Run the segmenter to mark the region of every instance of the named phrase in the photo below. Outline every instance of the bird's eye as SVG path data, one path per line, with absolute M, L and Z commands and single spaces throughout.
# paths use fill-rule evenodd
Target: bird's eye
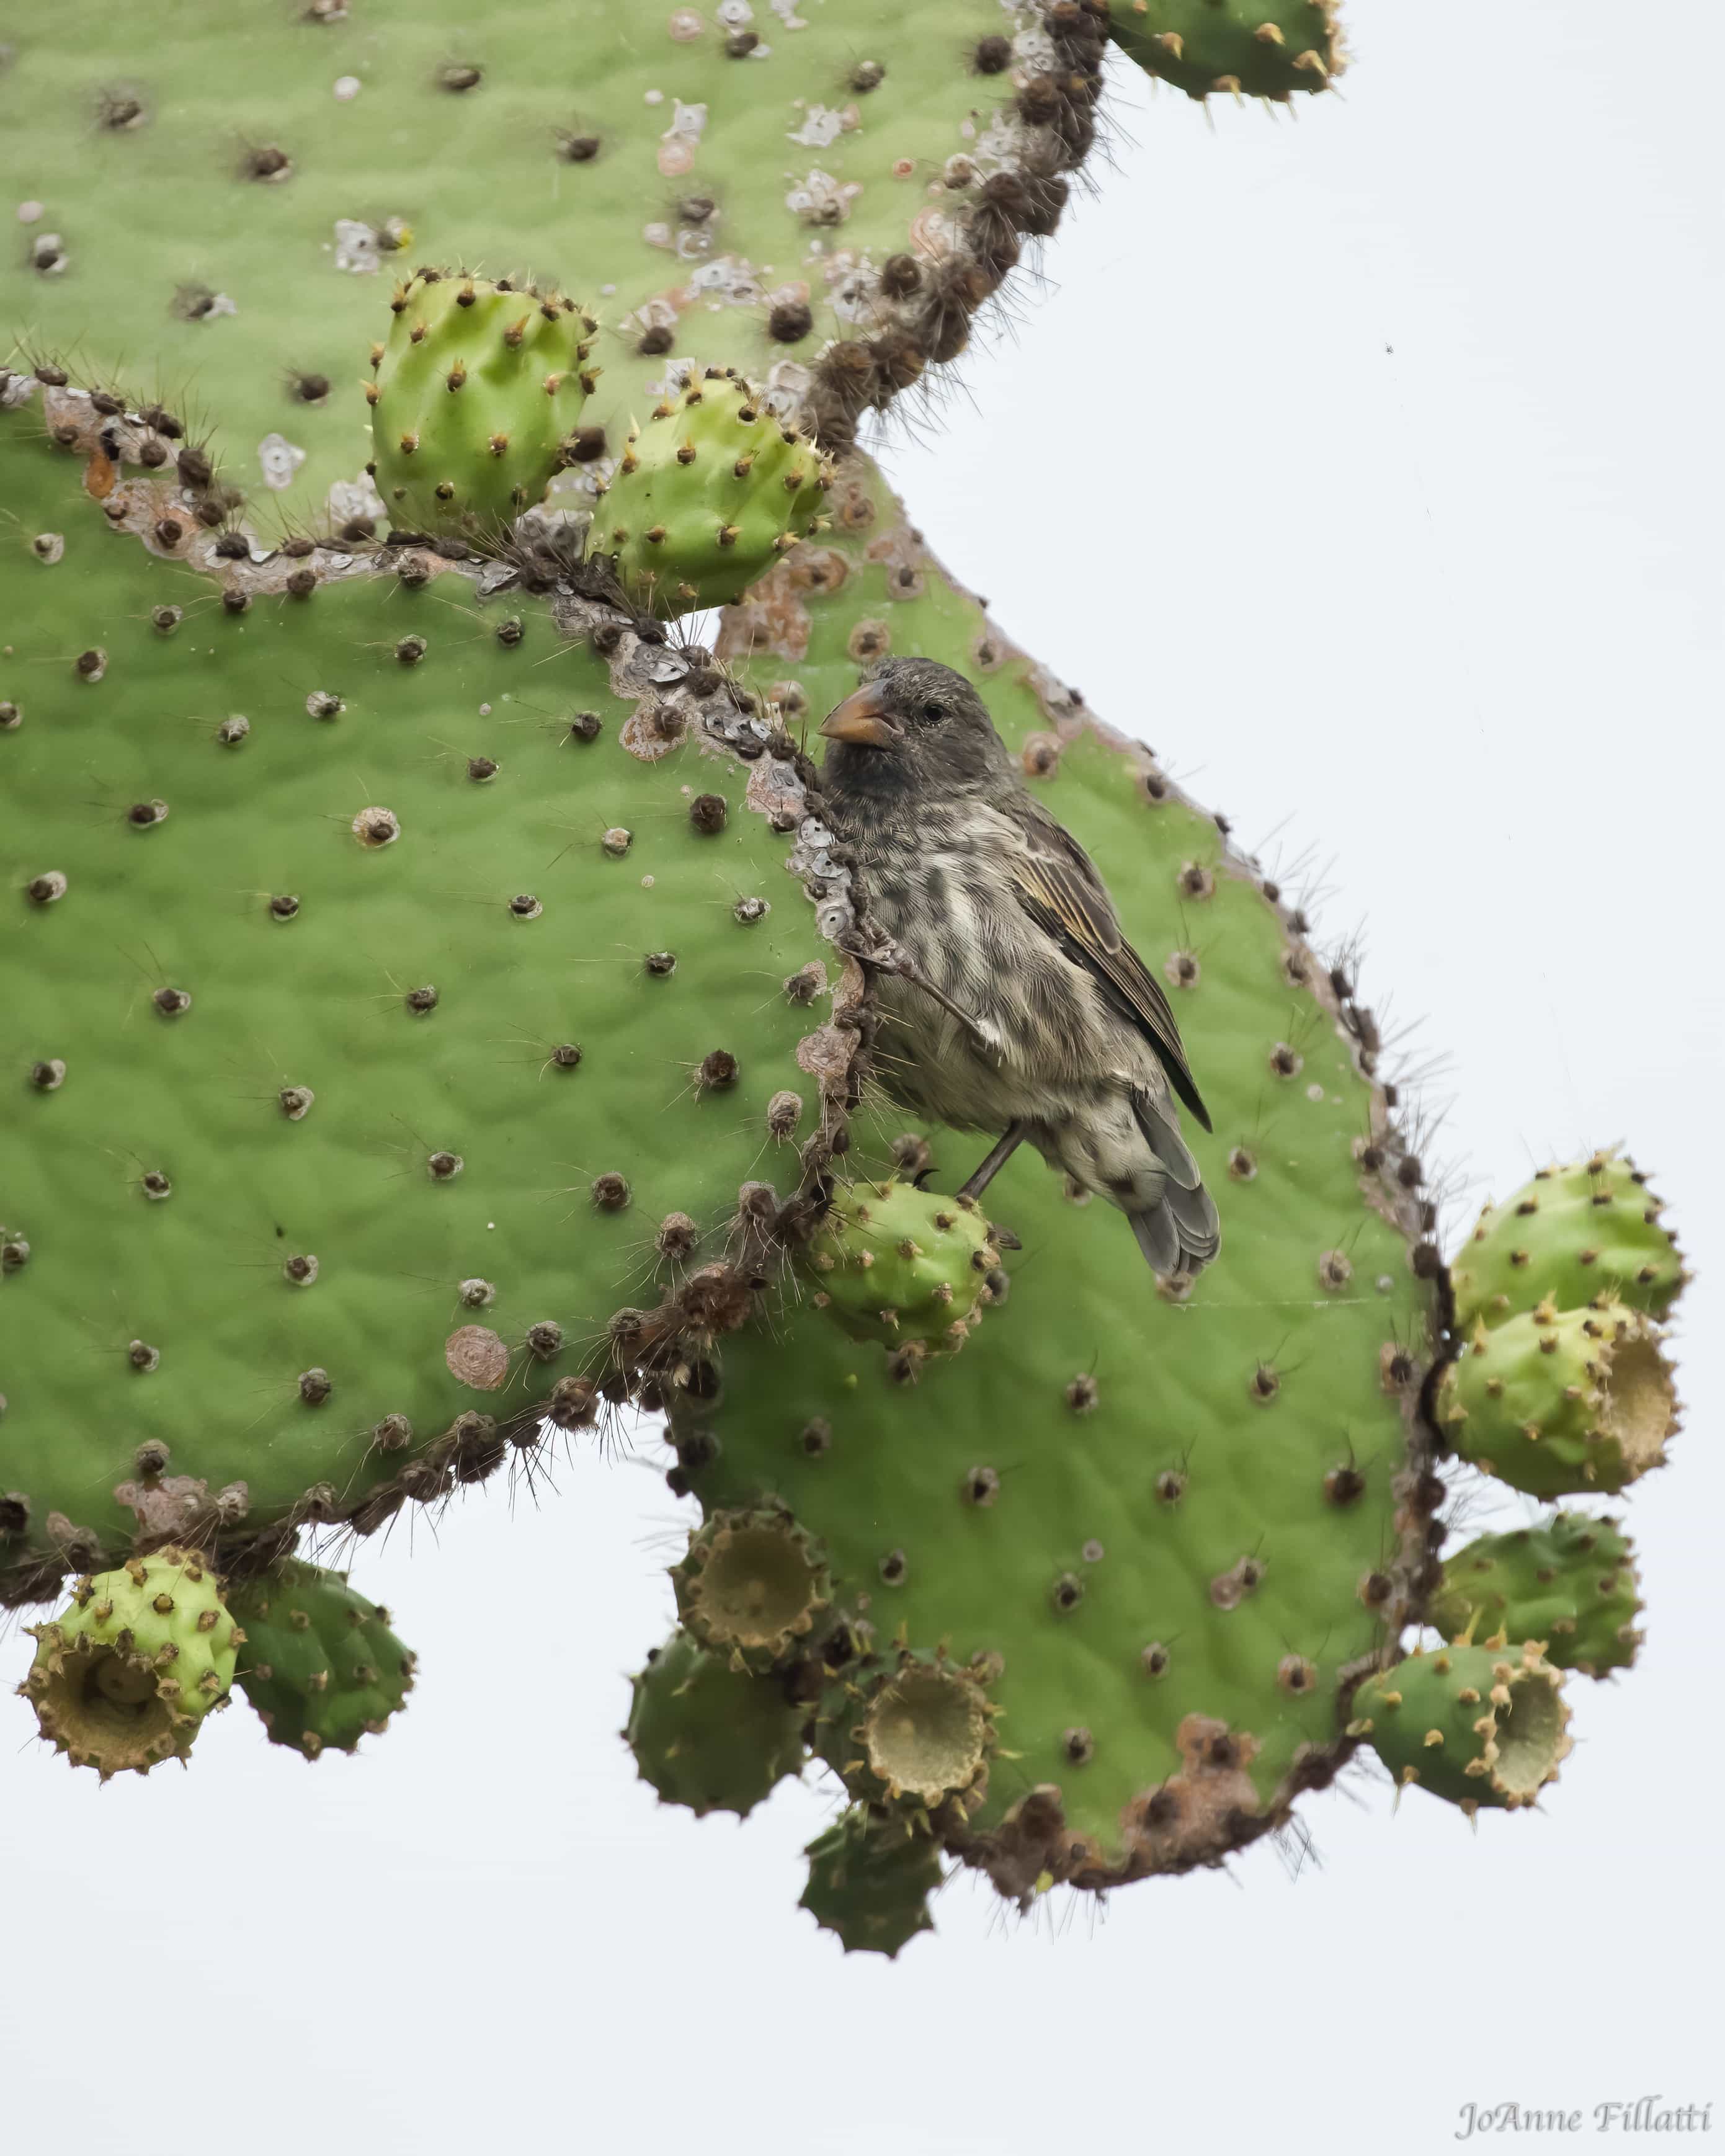
M 924 720 L 932 722 L 937 721 L 946 716 L 946 707 L 937 701 L 930 700 L 923 704 L 921 710 L 921 715 Z

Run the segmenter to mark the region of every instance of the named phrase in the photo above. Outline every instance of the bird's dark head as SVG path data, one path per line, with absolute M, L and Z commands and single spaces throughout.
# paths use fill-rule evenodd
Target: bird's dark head
M 844 792 L 876 796 L 921 793 L 940 798 L 993 788 L 1017 772 L 980 696 L 966 677 L 938 662 L 914 656 L 882 661 L 866 682 L 834 710 L 819 731 L 830 743 L 823 769 L 828 783 Z

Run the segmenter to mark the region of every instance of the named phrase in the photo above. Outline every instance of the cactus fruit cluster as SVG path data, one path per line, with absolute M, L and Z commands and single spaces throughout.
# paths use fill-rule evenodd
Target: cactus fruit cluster
M 954 361 L 1092 146 L 1107 41 L 1183 91 L 1279 100 L 1325 89 L 1343 63 L 1328 0 L 880 0 L 580 10 L 577 93 L 546 69 L 539 10 L 456 21 L 399 0 L 285 10 L 227 39 L 187 0 L 135 26 L 71 0 L 0 69 L 0 116 L 28 190 L 0 275 L 0 1603 L 72 1602 L 39 1625 L 24 1686 L 44 1738 L 105 1776 L 177 1757 L 237 1681 L 275 1742 L 314 1760 L 384 1729 L 414 1674 L 384 1612 L 296 1553 L 308 1527 L 370 1533 L 641 1411 L 665 1415 L 670 1487 L 699 1511 L 671 1576 L 678 1627 L 634 1677 L 625 1739 L 663 1801 L 744 1816 L 789 1775 L 828 1774 L 844 1810 L 811 1847 L 804 1907 L 847 1948 L 897 1953 L 954 1861 L 1017 1902 L 1225 1861 L 1369 1745 L 1394 1779 L 1472 1810 L 1533 1804 L 1569 1748 L 1564 1679 L 1626 1669 L 1640 1638 L 1640 1584 L 1620 1524 L 1574 1508 L 1445 1554 L 1450 1486 L 1477 1474 L 1538 1497 L 1615 1496 L 1663 1460 L 1676 1404 L 1663 1344 L 1684 1267 L 1643 1177 L 1615 1153 L 1543 1173 L 1444 1263 L 1430 1168 L 1348 952 L 1322 946 L 1296 894 L 1009 637 L 942 565 L 856 443 L 860 424 Z M 1202 1072 L 1214 1134 L 1189 1133 L 1222 1219 L 1222 1255 L 1199 1276 L 1147 1277 L 1089 1196 L 1020 1152 L 973 1203 L 976 1142 L 893 1113 L 877 1061 L 876 981 L 897 962 L 800 742 L 880 659 L 911 653 L 968 675 L 1038 796 L 1094 857 Z M 722 604 L 711 651 L 674 624 Z

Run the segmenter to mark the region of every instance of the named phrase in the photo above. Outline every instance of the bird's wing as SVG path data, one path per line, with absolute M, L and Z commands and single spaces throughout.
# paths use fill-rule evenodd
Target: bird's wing
M 1067 831 L 1032 800 L 1020 819 L 1024 845 L 1012 865 L 1014 893 L 1026 914 L 1059 943 L 1067 957 L 1091 973 L 1120 1013 L 1144 1036 L 1160 1061 L 1178 1095 L 1207 1132 L 1212 1126 L 1186 1058 L 1178 1027 L 1165 993 L 1123 936 L 1111 901 L 1090 857 Z

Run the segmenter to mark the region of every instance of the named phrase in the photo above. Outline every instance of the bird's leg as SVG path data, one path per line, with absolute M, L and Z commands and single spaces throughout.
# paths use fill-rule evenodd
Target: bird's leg
M 960 1199 L 978 1199 L 1023 1141 L 1028 1127 L 1021 1122 L 1014 1122 L 1008 1128 L 973 1173 L 968 1178 L 957 1194 Z

